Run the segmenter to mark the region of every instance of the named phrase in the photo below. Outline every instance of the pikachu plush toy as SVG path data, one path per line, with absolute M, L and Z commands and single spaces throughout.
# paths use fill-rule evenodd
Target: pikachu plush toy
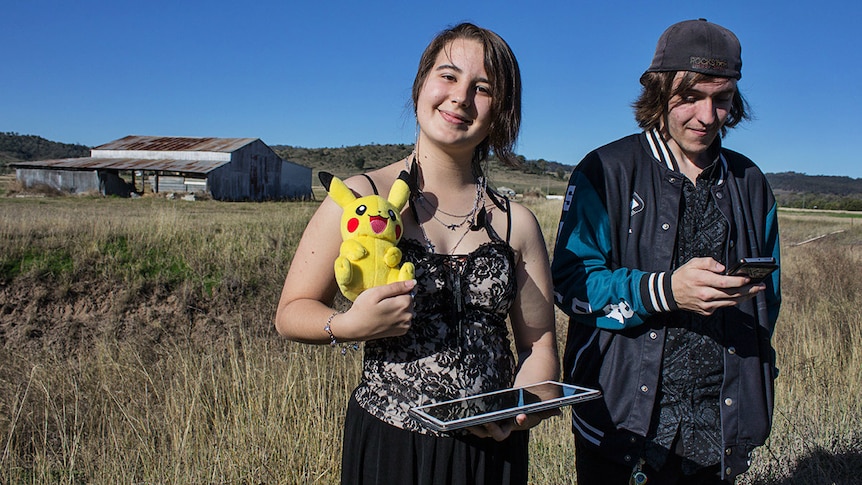
M 343 295 L 352 301 L 365 289 L 398 281 L 407 281 L 414 278 L 415 269 L 413 264 L 408 262 L 399 267 L 402 257 L 402 251 L 396 246 L 404 230 L 400 214 L 410 195 L 407 172 L 403 170 L 392 186 L 387 199 L 375 194 L 357 198 L 351 190 L 338 178 L 327 172 L 320 172 L 319 177 L 328 194 L 343 210 L 340 226 L 343 241 L 334 265 L 336 281 Z

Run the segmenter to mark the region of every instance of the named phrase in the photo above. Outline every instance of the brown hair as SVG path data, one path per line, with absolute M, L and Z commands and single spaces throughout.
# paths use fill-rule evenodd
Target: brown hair
M 716 77 L 691 71 L 685 71 L 676 89 L 672 88 L 677 71 L 668 71 L 666 72 L 646 72 L 640 77 L 640 82 L 643 87 L 640 96 L 632 105 L 635 111 L 635 118 L 638 124 L 642 129 L 647 130 L 658 127 L 662 119 L 666 118 L 669 112 L 669 103 L 672 98 L 690 89 L 698 83 L 710 81 Z M 740 121 L 750 119 L 748 104 L 738 89 L 734 93 L 728 117 L 720 131 L 721 137 L 725 136 L 727 129 L 734 128 Z
M 439 33 L 426 48 L 421 57 L 412 90 L 414 114 L 416 113 L 418 97 L 428 75 L 433 67 L 439 52 L 455 39 L 472 39 L 482 44 L 484 52 L 484 66 L 490 80 L 492 92 L 491 109 L 492 120 L 489 129 L 489 135 L 474 149 L 473 160 L 474 165 L 488 159 L 491 150 L 502 163 L 508 166 L 518 166 L 519 162 L 513 150 L 519 131 L 521 119 L 521 78 L 518 63 L 508 44 L 497 34 L 469 23 L 462 23 Z

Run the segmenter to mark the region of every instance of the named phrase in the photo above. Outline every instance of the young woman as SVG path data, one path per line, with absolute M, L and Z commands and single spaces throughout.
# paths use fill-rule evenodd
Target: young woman
M 405 159 L 345 182 L 358 194 L 386 193 L 403 169 L 411 174 L 412 196 L 403 213 L 402 261 L 414 262 L 416 280 L 367 289 L 344 314 L 331 307 L 337 289 L 332 265 L 339 252 L 341 208 L 327 197 L 307 226 L 288 273 L 274 323 L 281 336 L 312 344 L 364 341 L 363 378 L 350 400 L 346 416 L 341 483 L 386 484 L 498 484 L 527 482 L 527 430 L 546 416 L 531 415 L 451 433 L 437 433 L 425 428 L 408 416 L 408 409 L 416 406 L 559 377 L 549 259 L 538 223 L 530 211 L 497 195 L 486 186 L 487 159 L 491 150 L 505 164 L 514 162 L 513 146 L 520 126 L 520 74 L 516 59 L 507 44 L 497 34 L 470 24 L 461 24 L 439 34 L 424 51 L 413 86 L 413 101 L 419 132 L 414 152 Z M 507 318 L 510 323 L 518 360 L 511 351 Z

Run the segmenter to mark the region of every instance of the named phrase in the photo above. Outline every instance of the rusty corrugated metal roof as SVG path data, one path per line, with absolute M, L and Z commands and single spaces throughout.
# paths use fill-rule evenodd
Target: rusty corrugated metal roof
M 123 170 L 171 171 L 189 173 L 206 174 L 230 161 L 209 161 L 165 159 L 157 160 L 134 158 L 104 158 L 83 157 L 74 158 L 11 163 L 10 166 L 20 168 L 41 168 L 83 170 L 108 169 Z
M 93 148 L 96 150 L 131 150 L 166 151 L 198 151 L 231 153 L 258 139 L 256 138 L 225 138 L 203 137 L 180 137 L 146 136 L 130 135 Z

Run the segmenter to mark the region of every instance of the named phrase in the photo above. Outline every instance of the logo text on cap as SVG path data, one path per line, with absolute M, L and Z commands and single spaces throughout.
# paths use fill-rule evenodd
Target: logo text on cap
M 697 69 L 716 71 L 723 71 L 728 69 L 728 64 L 726 60 L 696 56 L 690 56 L 690 63 L 692 70 L 699 70 Z

